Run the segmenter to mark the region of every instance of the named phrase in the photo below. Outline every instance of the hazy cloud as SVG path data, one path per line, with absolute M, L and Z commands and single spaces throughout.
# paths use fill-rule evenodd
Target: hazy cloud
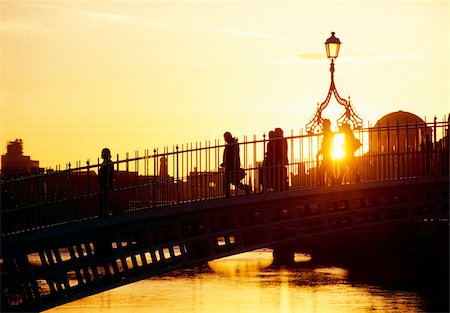
M 46 9 L 51 10 L 70 13 L 80 15 L 91 18 L 96 19 L 104 20 L 112 22 L 118 22 L 134 24 L 138 24 L 143 26 L 152 27 L 156 27 L 160 28 L 162 27 L 166 27 L 167 25 L 163 23 L 155 21 L 151 21 L 134 16 L 103 12 L 88 10 L 74 9 L 55 6 L 36 4 L 32 4 L 32 6 Z
M 139 132 L 137 133 L 144 132 L 153 131 L 151 127 L 126 127 L 122 128 L 116 127 L 103 127 L 105 128 L 99 127 L 95 127 L 97 128 L 83 128 L 77 129 L 82 132 L 87 132 L 91 133 L 96 132 L 105 133 L 103 132 L 114 133 L 131 132 Z
M 299 54 L 286 57 L 277 59 L 268 59 L 267 62 L 271 64 L 278 65 L 286 65 L 299 63 L 306 62 L 317 62 L 317 61 L 325 59 L 327 57 L 322 53 L 302 53 L 304 54 Z
M 294 56 L 290 56 L 288 57 L 276 59 L 267 59 L 267 62 L 271 64 L 278 65 L 287 65 L 292 64 L 299 63 L 302 61 Z
M 341 62 L 392 62 L 413 61 L 418 58 L 411 55 L 382 54 L 372 53 L 368 53 L 364 54 L 352 54 L 338 57 Z M 320 61 L 326 59 L 325 53 L 304 53 L 283 58 L 275 59 L 271 59 L 267 60 L 268 63 L 278 65 L 285 65 L 306 62 L 315 62 Z
M 347 62 L 399 62 L 412 61 L 418 58 L 412 55 L 402 54 L 396 54 L 369 53 L 365 54 L 351 54 L 347 56 L 343 56 L 338 58 Z
M 230 28 L 216 27 L 197 25 L 170 25 L 157 21 L 152 21 L 134 16 L 103 12 L 68 8 L 48 5 L 36 4 L 31 4 L 32 6 L 55 11 L 66 12 L 85 16 L 90 18 L 107 20 L 113 22 L 122 22 L 142 25 L 148 27 L 172 29 L 185 30 L 197 30 L 211 32 L 223 33 L 238 36 L 250 37 L 259 39 L 301 42 L 298 40 L 283 36 L 250 31 Z
M 133 21 L 137 19 L 136 17 L 109 13 L 93 11 L 82 10 L 78 9 L 71 9 L 62 7 L 46 5 L 38 4 L 31 4 L 31 6 L 57 11 L 68 12 L 70 13 L 82 15 L 94 18 L 98 18 L 111 20 L 116 21 Z
M 302 53 L 304 54 L 300 54 L 296 55 L 296 58 L 306 60 L 319 60 L 324 58 L 326 56 L 322 53 Z
M 55 33 L 58 31 L 57 30 L 42 26 L 23 23 L 11 22 L 0 22 L 0 32 L 4 33 L 17 34 L 27 34 L 50 33 Z
M 239 29 L 227 28 L 212 27 L 202 26 L 190 25 L 192 26 L 185 26 L 185 28 L 187 28 L 206 31 L 213 32 L 225 33 L 233 35 L 249 37 L 257 38 L 262 39 L 278 40 L 287 41 L 297 41 L 293 39 L 288 37 L 268 34 L 256 32 L 240 30 Z

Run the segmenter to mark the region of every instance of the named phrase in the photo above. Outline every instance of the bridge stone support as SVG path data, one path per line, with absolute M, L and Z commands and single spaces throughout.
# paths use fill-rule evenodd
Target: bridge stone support
M 295 256 L 296 246 L 292 244 L 286 244 L 288 245 L 283 245 L 277 246 L 273 248 L 273 261 L 272 265 L 277 267 L 280 266 L 291 266 L 295 264 Z
M 267 247 L 275 247 L 275 262 L 291 262 L 293 257 L 292 244 L 300 240 L 311 239 L 376 226 L 404 223 L 416 220 L 448 218 L 449 195 L 448 178 L 441 180 L 432 179 L 419 181 L 414 179 L 409 181 L 372 183 L 252 195 L 248 197 L 202 201 L 146 210 L 104 219 L 87 220 L 77 223 L 60 224 L 37 230 L 19 232 L 2 237 L 1 287 L 2 311 L 39 311 L 139 280 L 226 256 Z

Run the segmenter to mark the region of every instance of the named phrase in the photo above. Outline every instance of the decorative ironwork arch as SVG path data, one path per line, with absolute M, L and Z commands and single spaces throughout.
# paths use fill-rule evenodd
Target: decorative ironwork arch
M 308 134 L 312 134 L 322 127 L 322 123 L 324 119 L 322 116 L 323 111 L 328 105 L 332 95 L 334 95 L 335 98 L 340 105 L 344 106 L 345 110 L 343 114 L 338 118 L 336 122 L 339 127 L 346 123 L 350 125 L 354 129 L 359 129 L 363 127 L 363 122 L 361 118 L 357 115 L 352 107 L 351 102 L 349 97 L 348 101 L 343 98 L 341 98 L 336 88 L 334 81 L 334 59 L 332 59 L 330 67 L 331 77 L 331 81 L 329 90 L 326 98 L 318 107 L 315 115 L 311 121 L 306 125 L 306 130 Z

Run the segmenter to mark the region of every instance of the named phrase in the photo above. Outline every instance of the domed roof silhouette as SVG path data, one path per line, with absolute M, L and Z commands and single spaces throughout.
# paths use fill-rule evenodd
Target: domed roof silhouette
M 398 112 L 393 112 L 386 115 L 379 119 L 375 125 L 375 127 L 382 126 L 387 126 L 388 122 L 390 126 L 397 125 L 397 124 L 402 125 L 416 125 L 414 124 L 420 125 L 424 125 L 425 123 L 421 118 L 414 114 L 409 112 L 401 111 L 396 111 Z
M 376 131 L 372 135 L 370 138 L 370 150 L 380 153 L 403 152 L 409 151 L 413 149 L 417 150 L 424 133 L 431 133 L 431 128 L 427 126 L 425 122 L 419 117 L 413 113 L 401 111 L 398 111 L 387 114 L 377 121 L 374 127 Z

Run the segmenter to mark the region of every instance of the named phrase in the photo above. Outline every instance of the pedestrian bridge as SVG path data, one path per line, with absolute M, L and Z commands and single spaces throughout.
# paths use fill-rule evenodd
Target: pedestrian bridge
M 240 145 L 243 168 L 247 174 L 243 180 L 251 189 L 250 195 L 241 194 L 238 190 L 228 198 L 223 195 L 223 174 L 219 167 L 223 146 L 218 144 L 202 146 L 174 147 L 172 152 L 155 153 L 114 161 L 116 167 L 114 187 L 109 196 L 109 217 L 99 217 L 99 192 L 96 181 L 96 171 L 100 164 L 82 166 L 40 175 L 2 180 L 2 244 L 1 267 L 2 311 L 39 311 L 129 283 L 226 256 L 266 247 L 274 248 L 294 243 L 300 246 L 303 240 L 370 228 L 412 222 L 448 221 L 449 203 L 448 146 L 441 148 L 436 139 L 432 150 L 424 152 L 417 148 L 385 153 L 370 151 L 360 151 L 355 160 L 363 182 L 355 183 L 349 178 L 337 185 L 319 183 L 317 168 L 320 164 L 311 148 L 306 154 L 295 155 L 295 149 L 305 153 L 305 146 L 312 147 L 319 136 L 292 136 L 288 138 L 291 161 L 280 171 L 266 171 L 257 164 L 265 153 L 266 140 L 245 141 Z M 288 182 L 287 187 L 266 185 L 273 173 L 284 175 Z M 374 130 L 359 133 L 362 140 Z

